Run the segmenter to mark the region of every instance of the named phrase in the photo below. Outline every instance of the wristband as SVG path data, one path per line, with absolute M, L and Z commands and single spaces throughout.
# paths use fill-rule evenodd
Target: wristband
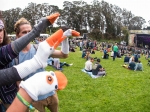
M 35 110 L 35 106 L 34 108 L 30 103 L 29 105 L 29 101 L 28 103 L 19 93 L 17 93 L 17 97 L 23 104 L 29 108 L 29 109 L 34 111 Z

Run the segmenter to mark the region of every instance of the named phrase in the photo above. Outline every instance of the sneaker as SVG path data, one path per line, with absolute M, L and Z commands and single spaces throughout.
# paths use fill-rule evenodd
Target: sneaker
M 71 66 L 74 64 L 72 63 L 70 64 L 68 65 Z

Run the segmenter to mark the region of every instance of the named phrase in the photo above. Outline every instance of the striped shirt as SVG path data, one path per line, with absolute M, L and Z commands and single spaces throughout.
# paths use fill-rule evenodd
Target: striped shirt
M 0 69 L 9 68 L 11 64 L 10 62 L 17 56 L 14 52 L 11 47 L 11 44 L 8 44 L 8 45 L 1 47 L 0 48 Z M 16 95 L 16 94 L 18 90 L 16 83 L 13 83 L 13 84 L 2 86 L 0 88 L 0 98 L 3 102 L 5 104 L 11 104 Z
M 15 54 L 11 47 L 11 44 L 7 44 L 9 45 L 6 45 L 2 47 L 0 47 L 0 69 L 8 68 L 9 67 L 9 63 L 18 55 L 16 54 Z

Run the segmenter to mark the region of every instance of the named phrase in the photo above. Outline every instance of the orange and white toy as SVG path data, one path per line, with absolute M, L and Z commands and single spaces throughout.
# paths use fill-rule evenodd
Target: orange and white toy
M 28 75 L 34 72 L 38 69 L 40 68 L 44 68 L 48 65 L 47 64 L 48 57 L 52 55 L 54 51 L 62 41 L 64 41 L 67 37 L 68 36 L 72 36 L 70 35 L 77 36 L 80 34 L 76 31 L 74 31 L 70 29 L 66 29 L 66 30 L 61 29 L 57 31 L 49 37 L 44 41 L 39 44 L 37 51 L 33 58 L 29 60 L 26 60 L 25 62 L 18 65 L 14 66 L 17 70 L 17 71 L 21 78 L 22 79 Z M 26 66 L 27 65 L 29 66 Z
M 48 94 L 50 92 L 57 90 L 61 90 L 65 88 L 67 84 L 67 82 L 68 82 L 66 77 L 62 72 L 58 71 L 52 72 L 54 71 L 47 72 L 49 71 L 45 71 L 37 73 L 28 79 L 24 81 L 21 81 L 20 85 L 19 86 L 24 89 L 25 89 L 25 90 L 34 101 L 37 101 L 38 100 L 38 96 Z
M 57 13 L 52 14 L 46 17 L 50 22 L 52 25 L 54 23 L 56 19 L 61 15 L 57 12 Z
M 74 30 L 70 29 L 66 30 L 66 28 L 63 27 L 62 30 L 64 30 L 62 31 L 67 30 L 63 33 L 63 38 L 65 38 L 62 42 L 62 44 L 61 49 L 62 53 L 67 54 L 69 54 L 69 45 L 68 38 L 67 37 L 71 36 L 75 36 L 76 37 L 80 36 L 80 33 Z

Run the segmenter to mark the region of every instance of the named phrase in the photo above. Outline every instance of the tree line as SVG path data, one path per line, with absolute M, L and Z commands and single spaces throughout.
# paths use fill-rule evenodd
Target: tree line
M 74 1 L 72 2 L 68 1 L 64 1 L 63 4 L 63 8 L 61 9 L 57 6 L 47 4 L 49 3 L 38 4 L 30 2 L 27 7 L 23 9 L 19 8 L 19 7 L 3 11 L 2 12 L 2 13 L 8 33 L 10 34 L 14 32 L 14 28 L 13 28 L 16 21 L 22 17 L 24 17 L 31 22 L 32 26 L 36 24 L 42 16 L 43 17 L 44 17 L 51 14 L 55 12 L 59 12 L 60 16 L 57 22 L 58 27 L 65 26 L 67 26 L 78 31 L 82 34 L 85 33 L 89 33 L 89 36 L 94 38 L 95 39 L 99 40 L 103 38 L 108 39 L 117 39 L 122 38 L 126 41 L 128 34 L 128 30 L 141 30 L 144 23 L 146 23 L 145 19 L 139 16 L 135 16 L 132 12 L 127 10 L 123 8 L 123 9 L 118 6 L 111 4 L 108 3 L 104 1 L 93 0 L 91 4 L 89 4 L 86 2 L 82 0 L 78 1 Z M 43 33 L 50 33 L 50 27 L 43 31 Z M 51 31 L 53 32 L 58 28 L 52 28 Z M 121 36 L 123 35 L 124 37 Z

